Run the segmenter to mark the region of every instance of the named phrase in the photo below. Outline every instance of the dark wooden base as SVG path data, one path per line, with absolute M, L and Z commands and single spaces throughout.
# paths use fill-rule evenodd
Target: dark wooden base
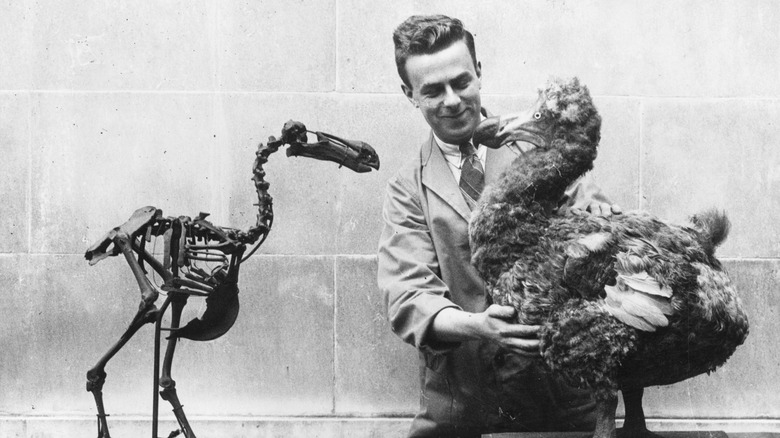
M 593 433 L 579 432 L 558 432 L 513 432 L 508 433 L 483 434 L 481 438 L 591 438 Z M 665 432 L 653 432 L 664 438 L 728 438 L 728 435 L 723 431 L 669 431 Z

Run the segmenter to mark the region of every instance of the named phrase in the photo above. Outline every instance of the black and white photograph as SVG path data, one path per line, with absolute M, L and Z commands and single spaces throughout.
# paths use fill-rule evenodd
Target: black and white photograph
M 50 1 L 0 1 L 0 438 L 274 438 L 780 438 L 780 3 L 773 0 L 450 0 Z

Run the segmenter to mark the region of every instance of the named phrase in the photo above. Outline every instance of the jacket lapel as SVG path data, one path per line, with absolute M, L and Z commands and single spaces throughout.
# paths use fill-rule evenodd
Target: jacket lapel
M 466 221 L 468 221 L 471 213 L 466 203 L 441 151 L 437 145 L 431 131 L 429 139 L 421 149 L 422 177 L 422 184 L 442 199 Z

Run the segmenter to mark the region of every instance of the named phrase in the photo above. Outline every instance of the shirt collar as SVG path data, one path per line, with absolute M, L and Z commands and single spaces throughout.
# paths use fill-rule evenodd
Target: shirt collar
M 462 164 L 462 158 L 459 145 L 455 144 L 447 143 L 442 140 L 433 132 L 434 138 L 444 157 L 449 163 L 457 168 L 460 168 Z M 476 150 L 477 155 L 480 160 L 484 162 L 486 150 L 485 145 L 480 145 Z M 481 121 L 486 118 L 484 114 L 480 114 Z

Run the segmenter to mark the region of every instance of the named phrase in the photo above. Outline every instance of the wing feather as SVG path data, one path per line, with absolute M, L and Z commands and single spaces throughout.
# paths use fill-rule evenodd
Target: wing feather
M 640 330 L 652 332 L 659 327 L 667 327 L 669 322 L 665 315 L 672 315 L 671 300 L 658 292 L 664 289 L 644 271 L 638 275 L 625 276 L 618 274 L 618 283 L 614 286 L 605 286 L 606 297 L 604 301 L 604 306 L 608 312 L 624 323 Z M 637 289 L 632 285 L 638 285 Z
M 629 275 L 619 274 L 618 278 L 624 281 L 627 286 L 635 290 L 649 294 L 656 295 L 668 298 L 671 298 L 672 294 L 672 290 L 666 286 L 661 286 L 659 282 L 653 278 L 645 271 L 640 271 L 642 272 L 633 273 Z

